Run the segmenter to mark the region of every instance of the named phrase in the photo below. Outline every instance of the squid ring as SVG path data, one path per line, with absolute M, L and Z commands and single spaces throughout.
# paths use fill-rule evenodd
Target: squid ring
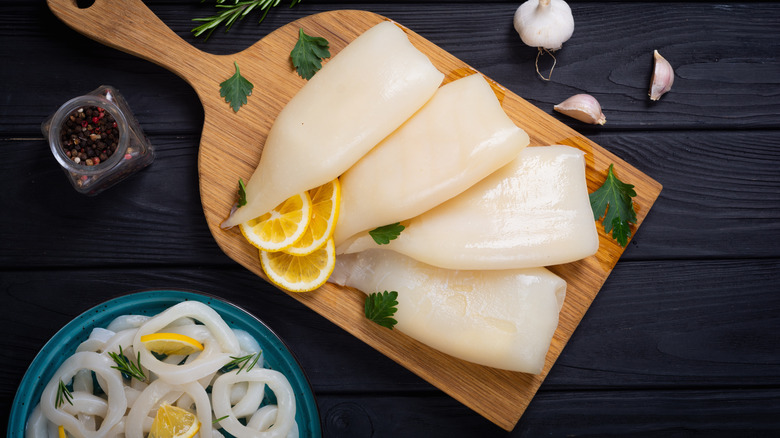
M 149 417 L 149 412 L 158 404 L 162 402 L 173 402 L 183 394 L 189 395 L 195 403 L 198 420 L 201 424 L 199 432 L 201 437 L 212 437 L 212 420 L 208 395 L 203 387 L 196 382 L 190 382 L 184 385 L 172 385 L 161 380 L 154 380 L 137 398 L 126 418 L 125 437 L 130 438 L 144 438 L 144 420 Z
M 110 358 L 94 352 L 78 352 L 65 360 L 43 391 L 41 402 L 42 413 L 54 424 L 62 425 L 69 432 L 78 438 L 100 438 L 108 436 L 112 427 L 122 419 L 127 408 L 123 382 L 121 374 L 118 370 L 112 368 L 113 362 Z M 80 369 L 90 369 L 103 379 L 100 381 L 104 391 L 107 395 L 107 411 L 100 427 L 95 431 L 90 431 L 77 419 L 62 409 L 55 408 L 58 389 L 60 382 L 69 382 L 76 374 Z
M 227 432 L 238 438 L 284 438 L 295 425 L 295 414 L 296 410 L 295 397 L 292 388 L 284 375 L 277 371 L 263 368 L 256 368 L 251 370 L 239 373 L 235 370 L 226 373 L 215 379 L 212 389 L 212 404 L 215 416 L 222 419 L 219 423 Z M 277 398 L 277 414 L 273 426 L 264 431 L 254 430 L 240 423 L 230 404 L 230 392 L 232 385 L 239 382 L 261 382 L 267 385 Z
M 181 384 L 201 379 L 216 371 L 230 361 L 230 356 L 237 354 L 240 350 L 239 343 L 234 333 L 217 312 L 207 305 L 196 301 L 185 301 L 171 307 L 150 319 L 139 328 L 133 340 L 134 351 L 140 352 L 142 364 L 148 369 L 170 383 Z M 157 332 L 182 318 L 192 318 L 200 322 L 209 329 L 213 338 L 208 339 L 204 345 L 204 351 L 199 354 L 197 358 L 185 366 L 167 364 L 159 360 L 141 344 L 140 338 L 145 335 Z M 185 367 L 190 371 L 186 373 L 181 372 Z M 219 345 L 208 346 L 214 343 Z

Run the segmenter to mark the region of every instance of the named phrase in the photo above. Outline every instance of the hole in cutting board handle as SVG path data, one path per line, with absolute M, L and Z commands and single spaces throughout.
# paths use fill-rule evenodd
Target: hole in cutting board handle
M 86 9 L 90 7 L 94 4 L 95 0 L 76 0 L 76 4 L 79 9 Z

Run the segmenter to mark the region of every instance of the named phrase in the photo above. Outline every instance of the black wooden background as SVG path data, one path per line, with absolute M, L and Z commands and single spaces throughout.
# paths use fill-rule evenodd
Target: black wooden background
M 225 33 L 219 30 L 207 41 L 191 37 L 192 19 L 213 14 L 212 0 L 146 1 L 174 31 L 203 50 L 215 53 L 239 52 L 279 26 L 306 15 L 332 9 L 366 9 L 397 20 L 576 129 L 662 183 L 663 192 L 513 433 L 504 431 L 231 261 L 219 250 L 206 227 L 198 194 L 197 153 L 203 113 L 196 95 L 184 81 L 158 66 L 91 41 L 58 22 L 42 1 L 0 1 L 0 283 L 0 371 L 0 424 L 4 424 L 20 379 L 41 345 L 70 319 L 107 298 L 142 289 L 172 288 L 205 291 L 240 305 L 268 323 L 291 347 L 310 377 L 319 405 L 325 437 L 436 437 L 545 436 L 736 437 L 773 436 L 780 430 L 780 41 L 780 2 L 571 2 L 577 30 L 561 51 L 550 83 L 535 77 L 535 49 L 524 46 L 512 27 L 512 16 L 520 1 L 434 1 L 373 2 L 305 0 L 292 9 L 285 0 L 258 26 L 256 13 Z M 77 194 L 70 186 L 45 144 L 38 125 L 61 104 L 102 84 L 114 85 L 123 93 L 159 154 L 153 166 L 94 199 Z M 608 124 L 593 128 L 552 112 L 552 105 L 583 91 L 600 100 Z M 655 48 L 676 68 L 673 90 L 654 104 L 646 98 Z M 257 83 L 256 94 L 274 85 Z

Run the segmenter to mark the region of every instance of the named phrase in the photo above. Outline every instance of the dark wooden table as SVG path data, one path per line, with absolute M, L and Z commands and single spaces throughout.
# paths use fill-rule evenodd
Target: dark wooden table
M 192 19 L 213 14 L 212 1 L 147 1 L 164 22 L 196 47 L 218 54 L 243 50 L 275 28 L 302 16 L 326 10 L 347 8 L 371 10 L 402 23 L 551 114 L 553 105 L 578 92 L 597 96 L 608 119 L 604 127 L 594 127 L 552 114 L 665 185 L 662 194 L 511 436 L 555 436 L 732 437 L 775 436 L 780 428 L 780 77 L 780 2 L 571 2 L 577 30 L 558 55 L 551 82 L 540 81 L 534 69 L 535 49 L 524 46 L 511 26 L 517 1 L 340 2 L 307 0 L 292 9 L 284 1 L 258 26 L 256 14 L 205 41 L 191 37 Z M 309 376 L 318 402 L 325 437 L 392 437 L 419 436 L 466 437 L 506 436 L 507 433 L 230 260 L 217 248 L 203 217 L 198 191 L 197 156 L 203 112 L 195 93 L 183 80 L 153 64 L 95 43 L 58 22 L 42 1 L 0 1 L 0 210 L 0 305 L 5 309 L 0 327 L 0 424 L 5 424 L 12 400 L 25 369 L 46 340 L 76 315 L 106 299 L 138 290 L 167 288 L 205 291 L 244 307 L 266 322 L 289 344 Z M 96 198 L 83 197 L 71 188 L 40 134 L 39 124 L 62 103 L 105 83 L 121 90 L 158 152 L 153 166 Z M 673 64 L 677 75 L 672 91 L 654 104 L 646 98 L 655 48 Z M 255 84 L 257 94 L 274 84 Z

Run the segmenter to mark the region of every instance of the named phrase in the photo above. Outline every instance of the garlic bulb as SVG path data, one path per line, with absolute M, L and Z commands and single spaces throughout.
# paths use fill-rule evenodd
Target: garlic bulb
M 650 99 L 654 101 L 659 100 L 661 96 L 670 90 L 674 81 L 674 73 L 673 69 L 667 60 L 661 56 L 657 50 L 654 50 L 654 70 L 651 79 L 651 84 L 649 92 Z
M 570 6 L 563 0 L 528 0 L 519 6 L 514 15 L 514 27 L 524 43 L 529 46 L 543 48 L 549 50 L 557 50 L 561 48 L 562 44 L 571 37 L 574 29 L 574 22 Z
M 604 125 L 606 120 L 599 103 L 593 96 L 586 94 L 577 94 L 554 106 L 554 110 L 561 113 L 586 123 Z

